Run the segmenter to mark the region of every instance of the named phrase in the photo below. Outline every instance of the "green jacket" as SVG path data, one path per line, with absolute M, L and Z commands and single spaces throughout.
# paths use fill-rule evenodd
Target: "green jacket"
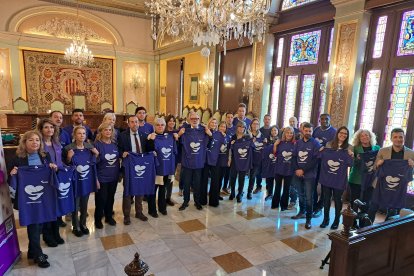
M 350 175 L 349 173 L 349 178 L 348 182 L 354 184 L 358 184 L 360 185 L 362 181 L 361 170 L 361 161 L 357 158 L 358 154 L 363 153 L 363 147 L 360 145 L 354 147 L 354 156 L 355 156 L 353 165 L 351 168 Z M 372 150 L 378 150 L 381 148 L 377 145 L 373 145 L 375 146 L 372 146 Z

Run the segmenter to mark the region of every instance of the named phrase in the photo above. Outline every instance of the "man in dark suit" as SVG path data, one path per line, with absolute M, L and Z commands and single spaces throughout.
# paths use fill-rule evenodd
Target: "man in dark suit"
M 138 132 L 139 126 L 139 122 L 137 116 L 132 116 L 128 118 L 128 124 L 129 128 L 118 136 L 118 151 L 122 154 L 122 158 L 125 158 L 129 152 L 145 153 L 154 150 L 153 140 L 148 140 L 146 135 L 142 132 Z M 132 196 L 124 196 L 123 199 L 122 206 L 124 217 L 124 224 L 127 225 L 131 224 L 130 218 L 131 204 Z M 135 217 L 143 221 L 147 221 L 148 219 L 143 213 L 142 206 L 143 196 L 135 196 Z

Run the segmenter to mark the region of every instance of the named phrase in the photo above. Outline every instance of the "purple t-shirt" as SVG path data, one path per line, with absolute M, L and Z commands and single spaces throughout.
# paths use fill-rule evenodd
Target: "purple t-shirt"
M 75 193 L 76 197 L 80 197 L 88 195 L 91 193 L 96 192 L 97 187 L 96 184 L 97 178 L 96 161 L 95 157 L 90 150 L 86 149 L 74 149 L 75 154 L 72 158 L 72 162 L 76 167 L 76 174 L 77 174 L 76 178 Z
M 297 141 L 295 150 L 294 155 L 296 158 L 296 163 L 293 168 L 299 169 L 303 169 L 305 173 L 304 174 L 304 178 L 307 179 L 312 178 L 316 178 L 317 170 L 317 164 L 315 164 L 319 155 L 319 151 L 320 145 L 314 138 L 310 138 L 306 143 L 303 139 Z
M 254 166 L 260 166 L 263 158 L 263 150 L 265 146 L 264 141 L 263 143 L 264 137 L 263 135 L 258 136 L 260 137 L 256 137 L 255 142 L 253 142 L 253 161 L 252 161 Z
M 378 168 L 377 173 L 378 180 L 377 185 L 374 191 L 372 201 L 380 206 L 380 208 L 404 208 L 405 204 L 407 189 L 408 182 L 413 181 L 413 170 L 408 164 L 408 160 L 394 159 L 384 160 L 384 163 Z
M 276 157 L 273 153 L 273 144 L 264 147 L 263 151 L 262 170 L 261 176 L 265 178 L 270 178 L 275 176 L 276 170 L 276 162 L 277 158 Z
M 219 131 L 214 131 L 212 134 L 212 140 L 210 146 L 207 150 L 207 164 L 211 166 L 216 166 L 218 163 L 219 155 L 221 151 L 221 147 L 226 144 L 226 136 L 225 136 Z
M 237 171 L 247 172 L 248 171 L 252 168 L 252 152 L 253 144 L 252 139 L 241 138 L 241 139 L 234 140 L 236 141 L 231 145 L 232 155 L 232 162 L 234 162 L 235 167 Z
M 224 140 L 222 145 L 220 147 L 218 159 L 217 166 L 222 167 L 228 167 L 229 153 L 230 145 L 229 140 L 230 142 L 231 137 L 227 135 Z
M 95 146 L 99 153 L 98 159 L 96 164 L 98 180 L 103 183 L 108 183 L 113 182 L 118 180 L 120 171 L 120 163 L 119 159 L 120 157 L 117 145 L 113 143 L 108 144 L 100 141 L 96 141 Z
M 74 211 L 75 209 L 75 197 L 74 186 L 76 175 L 75 173 L 76 167 L 72 166 L 71 167 L 63 166 L 58 168 L 57 175 L 58 184 L 57 187 L 57 217 L 65 215 Z
M 20 225 L 25 226 L 33 224 L 38 224 L 56 220 L 56 204 L 57 200 L 56 187 L 56 176 L 48 165 L 41 165 L 37 166 L 20 166 L 16 175 L 13 175 L 11 179 L 11 186 L 16 190 L 18 203 Z
M 330 126 L 328 129 L 324 130 L 319 126 L 314 129 L 312 137 L 313 136 L 321 145 L 322 146 L 326 146 L 326 144 L 334 139 L 336 133 L 336 129 L 334 127 Z
M 277 157 L 276 174 L 284 176 L 289 176 L 293 175 L 293 168 L 292 164 L 293 158 L 295 151 L 295 145 L 293 142 L 281 141 L 277 147 L 276 156 Z
M 156 168 L 156 174 L 160 176 L 173 175 L 175 172 L 175 166 L 176 162 L 175 160 L 177 152 L 177 145 L 172 133 L 166 133 L 164 134 L 157 134 L 154 142 L 155 150 L 157 154 L 158 165 Z
M 352 164 L 353 160 L 351 156 L 348 154 L 348 150 L 341 149 L 337 150 L 329 148 L 324 148 L 322 152 L 320 152 L 321 160 L 320 172 L 319 183 L 324 186 L 340 190 L 345 190 L 347 183 L 348 173 L 348 169 Z
M 139 132 L 145 135 L 143 136 L 146 137 L 150 134 L 154 132 L 154 129 L 153 125 L 150 124 L 145 122 L 143 126 L 139 126 L 138 131 Z
M 360 153 L 359 156 L 361 160 L 361 188 L 364 192 L 367 188 L 371 187 L 374 180 L 376 176 L 376 174 L 374 170 L 374 166 L 378 151 L 366 151 L 368 152 Z
M 147 195 L 154 194 L 155 190 L 156 163 L 156 159 L 153 152 L 146 153 L 140 154 L 129 152 L 126 158 L 123 159 L 122 165 L 124 168 L 124 196 L 132 196 Z
M 185 133 L 181 136 L 182 154 L 182 158 L 181 162 L 183 167 L 191 169 L 200 169 L 204 167 L 206 158 L 206 154 L 207 146 L 209 139 L 205 132 L 204 128 L 199 128 L 195 129 L 191 128 L 186 128 Z

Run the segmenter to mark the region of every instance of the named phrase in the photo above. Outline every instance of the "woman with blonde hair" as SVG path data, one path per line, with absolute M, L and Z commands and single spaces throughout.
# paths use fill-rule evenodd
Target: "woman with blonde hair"
M 115 131 L 112 123 L 104 122 L 98 127 L 97 134 L 95 141 L 95 147 L 99 153 L 96 164 L 98 180 L 100 184 L 100 189 L 95 194 L 95 213 L 94 217 L 95 221 L 95 226 L 98 230 L 103 228 L 102 217 L 105 216 L 105 222 L 112 226 L 116 225 L 116 221 L 113 218 L 113 213 L 114 197 L 116 192 L 120 169 L 119 154 L 115 136 Z
M 12 160 L 11 165 L 12 170 L 10 172 L 10 176 L 17 175 L 18 173 L 19 167 L 28 166 L 39 166 L 47 163 L 52 169 L 56 170 L 57 168 L 56 164 L 52 163 L 49 153 L 44 151 L 42 136 L 38 131 L 32 130 L 24 133 L 19 143 L 16 153 L 16 158 Z M 29 259 L 34 259 L 35 263 L 37 263 L 39 267 L 46 268 L 50 266 L 47 255 L 43 254 L 40 244 L 40 236 L 43 224 L 37 223 L 27 225 L 27 233 L 29 242 L 27 255 Z M 14 203 L 14 208 L 19 211 L 18 193 L 19 185 L 24 185 L 24 183 L 17 182 L 16 195 Z
M 373 151 L 377 151 L 381 148 L 377 143 L 376 139 L 376 135 L 368 129 L 360 129 L 354 134 L 352 142 L 354 155 L 355 156 L 353 165 L 351 168 L 348 181 L 351 193 L 350 197 L 351 201 L 351 205 L 354 211 L 357 211 L 357 208 L 354 204 L 354 200 L 359 199 L 368 204 L 371 199 L 373 188 L 371 187 L 364 191 L 361 199 L 362 188 L 362 176 L 361 159 L 359 155 L 366 152 Z

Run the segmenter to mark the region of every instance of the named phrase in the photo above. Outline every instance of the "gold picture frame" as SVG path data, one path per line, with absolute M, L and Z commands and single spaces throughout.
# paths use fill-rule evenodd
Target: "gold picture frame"
M 199 90 L 199 80 L 200 74 L 191 74 L 189 75 L 190 79 L 189 100 L 189 104 L 190 103 L 198 104 L 200 99 Z

